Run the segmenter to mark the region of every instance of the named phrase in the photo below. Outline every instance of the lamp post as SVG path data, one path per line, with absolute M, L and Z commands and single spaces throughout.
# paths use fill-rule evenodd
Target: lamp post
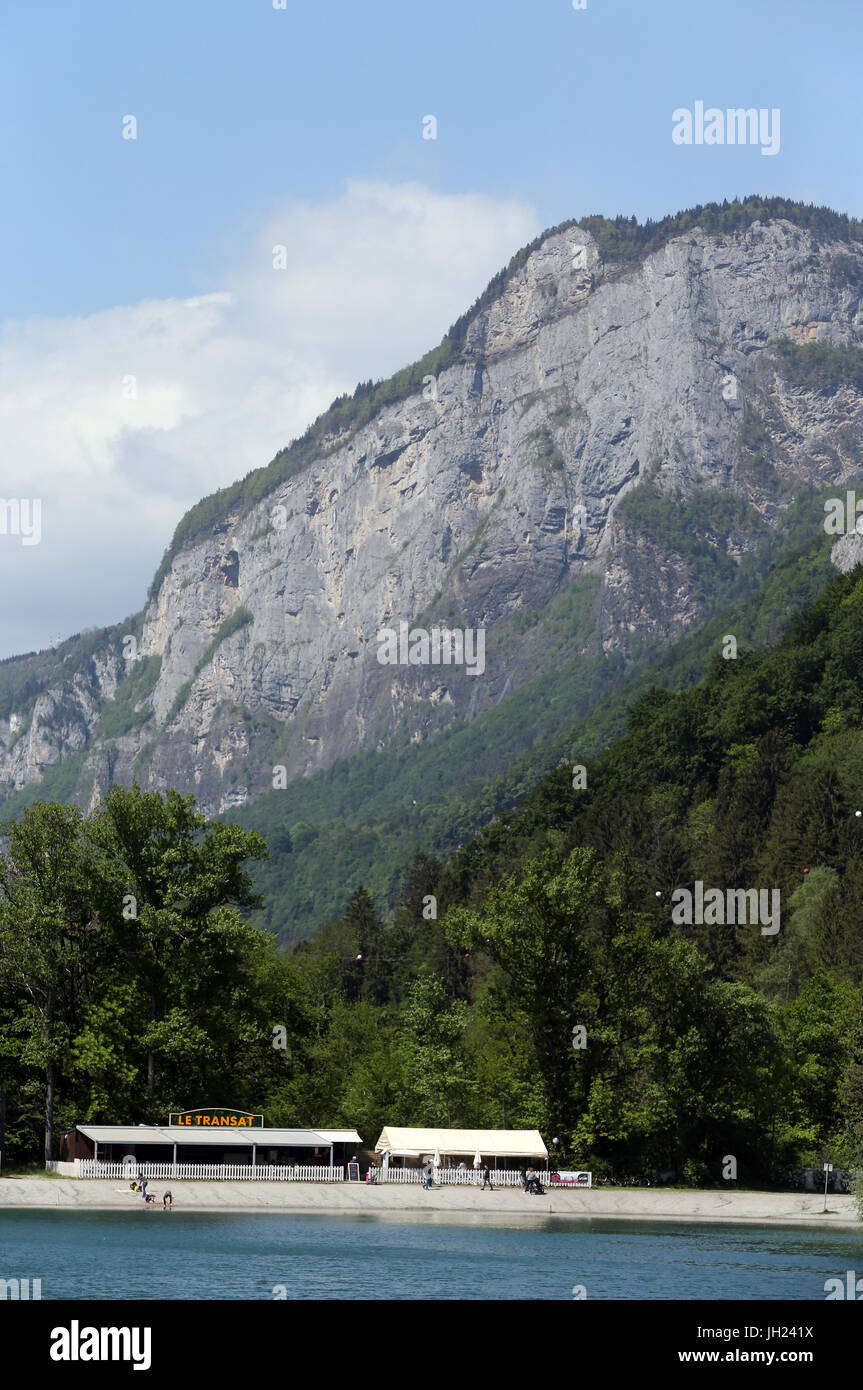
M 824 1204 L 823 1211 L 827 1213 L 827 1192 L 829 1175 L 833 1170 L 833 1164 L 829 1163 L 824 1163 L 825 1180 L 824 1191 Z

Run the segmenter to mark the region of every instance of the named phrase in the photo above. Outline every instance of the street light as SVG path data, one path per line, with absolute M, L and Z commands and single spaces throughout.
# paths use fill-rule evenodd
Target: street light
M 829 1163 L 824 1163 L 825 1180 L 824 1193 L 824 1204 L 823 1211 L 827 1213 L 827 1191 L 829 1175 L 833 1170 L 833 1164 Z

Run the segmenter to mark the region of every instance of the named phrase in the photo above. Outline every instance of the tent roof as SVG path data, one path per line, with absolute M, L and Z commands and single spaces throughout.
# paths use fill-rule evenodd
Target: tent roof
M 200 1146 L 218 1146 L 230 1148 L 250 1148 L 253 1144 L 269 1146 L 329 1148 L 333 1141 L 320 1132 L 306 1129 L 293 1129 L 218 1127 L 209 1128 L 176 1126 L 127 1126 L 77 1125 L 78 1132 L 97 1142 L 123 1145 L 146 1144 L 178 1144 Z
M 436 1149 L 446 1155 L 469 1155 L 472 1159 L 478 1150 L 482 1156 L 548 1157 L 548 1151 L 538 1131 L 534 1130 L 469 1130 L 412 1128 L 385 1126 L 375 1147 L 378 1152 L 388 1149 L 392 1153 L 415 1151 L 421 1154 L 434 1153 Z

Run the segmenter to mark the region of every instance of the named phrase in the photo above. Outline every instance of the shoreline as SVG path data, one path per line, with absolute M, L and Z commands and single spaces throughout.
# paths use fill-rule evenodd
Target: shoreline
M 861 1230 L 853 1196 L 828 1194 L 828 1212 L 823 1214 L 824 1194 L 650 1189 L 561 1189 L 537 1198 L 511 1188 L 483 1192 L 476 1186 L 446 1186 L 425 1191 L 418 1185 L 389 1185 L 224 1181 L 158 1181 L 149 1185 L 157 1200 L 155 1207 L 145 1208 L 139 1196 L 113 1179 L 31 1178 L 0 1178 L 0 1211 L 35 1210 L 103 1212 L 161 1210 L 161 1196 L 168 1185 L 173 1195 L 175 1212 L 234 1215 L 261 1212 L 290 1215 L 410 1217 L 420 1214 L 500 1220 L 550 1218 L 564 1220 L 628 1220 L 778 1226 L 801 1226 Z

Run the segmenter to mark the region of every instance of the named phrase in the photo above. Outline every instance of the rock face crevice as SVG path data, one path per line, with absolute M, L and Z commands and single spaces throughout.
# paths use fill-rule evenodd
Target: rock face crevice
M 801 487 L 842 485 L 860 469 L 863 401 L 853 386 L 825 393 L 798 384 L 783 369 L 777 341 L 818 342 L 857 351 L 861 346 L 861 291 L 830 272 L 847 245 L 820 242 L 807 231 L 780 219 L 724 237 L 693 229 L 627 270 L 605 263 L 591 234 L 576 227 L 547 237 L 468 327 L 461 359 L 439 374 L 432 388 L 384 409 L 245 514 L 226 514 L 208 535 L 178 552 L 141 618 L 137 660 L 162 659 L 154 685 L 129 710 L 128 727 L 105 734 L 102 718 L 131 686 L 133 663 L 123 659 L 116 629 L 81 670 L 63 663 L 38 697 L 0 716 L 0 786 L 11 793 L 75 754 L 81 762 L 78 796 L 96 796 L 110 778 L 194 789 L 211 814 L 271 788 L 274 761 L 294 777 L 313 773 L 360 749 L 425 737 L 449 719 L 469 719 L 536 675 L 543 651 L 542 614 L 566 588 L 587 575 L 602 581 L 594 649 L 623 652 L 646 636 L 666 641 L 704 615 L 707 598 L 692 590 L 680 549 L 637 533 L 620 504 L 645 481 L 663 498 L 685 498 L 706 492 L 741 499 L 762 526 L 772 527 Z M 377 662 L 377 630 L 403 621 L 487 629 L 486 670 L 480 677 L 452 667 L 387 667 Z M 728 523 L 704 535 L 735 562 L 754 544 L 752 527 Z M 241 609 L 252 619 L 231 627 Z

